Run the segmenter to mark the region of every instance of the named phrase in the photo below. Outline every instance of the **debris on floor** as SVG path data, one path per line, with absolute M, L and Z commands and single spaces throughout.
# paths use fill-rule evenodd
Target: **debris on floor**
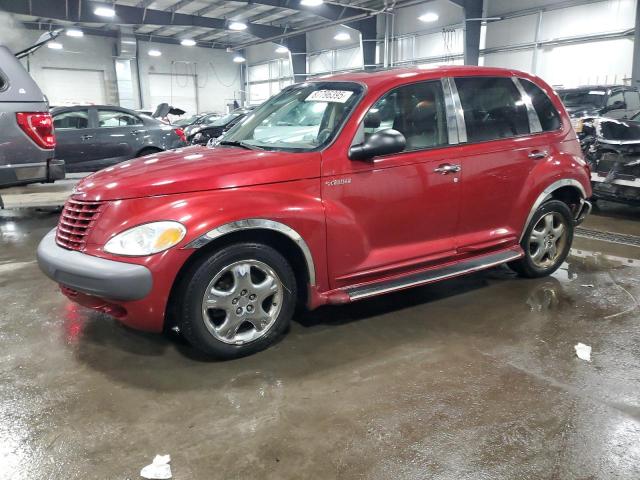
M 152 463 L 142 468 L 140 474 L 143 478 L 155 480 L 160 480 L 171 479 L 172 475 L 170 465 L 170 454 L 165 455 L 156 455 Z
M 590 362 L 591 360 L 591 346 L 586 345 L 582 343 L 579 343 L 574 346 L 576 353 L 577 357 L 581 359 Z
M 592 284 L 583 284 L 580 286 L 587 288 L 594 288 L 594 285 Z

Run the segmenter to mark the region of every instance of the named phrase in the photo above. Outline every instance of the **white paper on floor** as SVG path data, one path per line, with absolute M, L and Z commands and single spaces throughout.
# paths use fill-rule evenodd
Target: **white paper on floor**
M 576 353 L 577 357 L 581 359 L 590 362 L 591 360 L 591 347 L 582 343 L 579 343 L 574 346 Z
M 140 474 L 143 478 L 156 480 L 160 480 L 171 479 L 172 475 L 170 465 L 170 455 L 157 455 L 156 456 L 151 464 L 146 466 L 141 470 Z

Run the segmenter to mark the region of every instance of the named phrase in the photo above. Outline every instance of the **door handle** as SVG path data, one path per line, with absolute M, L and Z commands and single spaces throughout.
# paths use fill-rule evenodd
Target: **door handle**
M 443 164 L 432 170 L 436 173 L 443 174 L 441 175 L 446 175 L 450 173 L 456 173 L 461 171 L 461 167 L 460 165 L 452 164 Z
M 88 140 L 93 138 L 93 135 L 82 135 L 81 138 L 83 140 Z
M 533 151 L 528 154 L 529 159 L 530 158 L 535 159 L 539 159 L 547 157 L 548 153 L 547 151 Z
M 130 134 L 130 135 L 134 136 L 132 135 L 137 135 L 144 132 L 143 130 L 133 130 L 135 131 L 131 131 Z

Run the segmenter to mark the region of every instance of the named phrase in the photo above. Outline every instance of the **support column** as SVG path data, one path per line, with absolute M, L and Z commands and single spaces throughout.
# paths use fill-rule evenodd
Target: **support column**
M 465 65 L 478 65 L 479 57 L 481 22 L 480 18 L 482 18 L 484 4 L 484 0 L 449 0 L 459 6 L 463 8 L 463 16 L 465 24 L 464 31 L 464 61 Z
M 293 36 L 287 40 L 286 45 L 290 52 L 291 63 L 294 77 L 294 83 L 303 82 L 307 79 L 308 74 L 307 67 L 307 57 L 306 34 L 299 35 Z
M 376 16 L 371 16 L 348 25 L 358 30 L 361 34 L 361 43 L 363 55 L 364 69 L 372 69 L 376 67 L 376 60 L 375 56 L 376 52 L 377 32 L 377 20 Z
M 464 12 L 465 25 L 464 36 L 464 61 L 465 65 L 478 65 L 479 61 L 480 36 L 481 32 L 481 20 L 468 20 L 471 19 L 478 19 L 482 18 L 484 0 L 465 0 L 463 8 Z
M 640 88 L 640 0 L 636 1 L 636 14 L 635 18 L 634 39 L 633 55 L 632 70 L 632 86 Z

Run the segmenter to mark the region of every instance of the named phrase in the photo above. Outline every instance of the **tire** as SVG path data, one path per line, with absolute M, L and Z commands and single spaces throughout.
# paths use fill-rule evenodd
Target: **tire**
M 288 261 L 275 249 L 259 243 L 240 243 L 228 246 L 205 257 L 187 271 L 182 283 L 182 288 L 177 297 L 177 314 L 183 336 L 193 347 L 206 354 L 221 359 L 235 358 L 255 353 L 274 343 L 287 329 L 296 307 L 296 295 L 297 289 L 295 275 Z
M 541 205 L 535 213 L 525 231 L 521 245 L 525 253 L 523 258 L 509 263 L 509 266 L 521 276 L 528 278 L 537 278 L 547 276 L 556 271 L 567 257 L 572 243 L 575 223 L 570 210 L 565 203 L 557 200 L 550 200 Z M 562 233 L 558 232 L 562 223 Z M 551 224 L 548 223 L 551 217 Z
M 141 150 L 136 154 L 136 158 L 156 153 L 163 151 L 163 150 L 158 148 L 152 147 L 146 147 Z

